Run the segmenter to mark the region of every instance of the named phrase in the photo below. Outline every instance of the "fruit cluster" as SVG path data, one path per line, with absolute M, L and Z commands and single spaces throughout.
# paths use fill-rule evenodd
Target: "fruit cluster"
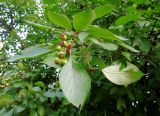
M 70 54 L 71 48 L 72 48 L 72 44 L 69 42 L 67 42 L 67 35 L 64 33 L 62 33 L 60 37 L 61 37 L 62 41 L 60 41 L 56 48 L 55 48 L 57 52 L 56 56 L 57 56 L 55 60 L 55 63 L 59 65 L 63 65 L 62 66 L 66 64 L 67 63 L 67 59 L 65 57 Z

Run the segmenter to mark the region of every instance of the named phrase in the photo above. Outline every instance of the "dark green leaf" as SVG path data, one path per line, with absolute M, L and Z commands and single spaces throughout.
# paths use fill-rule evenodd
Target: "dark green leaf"
M 149 40 L 145 39 L 140 39 L 139 42 L 139 49 L 146 53 L 148 53 L 150 50 L 152 46 L 152 45 Z
M 117 108 L 121 113 L 122 111 L 122 110 L 126 108 L 126 105 L 125 100 L 124 100 L 121 98 L 120 97 L 117 101 Z

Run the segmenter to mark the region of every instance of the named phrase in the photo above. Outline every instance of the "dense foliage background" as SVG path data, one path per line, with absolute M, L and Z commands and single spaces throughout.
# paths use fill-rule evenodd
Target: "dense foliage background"
M 38 116 L 60 116 L 67 115 L 72 116 L 76 115 L 85 116 L 118 116 L 133 116 L 131 115 L 140 116 L 156 116 L 160 115 L 160 85 L 159 87 L 160 79 L 159 71 L 160 72 L 160 26 L 160 0 L 42 0 L 0 0 L 0 116 L 19 116 L 23 115 Z M 53 67 L 43 64 L 44 55 L 35 58 L 25 59 L 14 62 L 8 62 L 7 59 L 25 48 L 38 44 L 50 46 L 50 47 L 54 46 L 54 39 L 58 37 L 54 30 L 47 29 L 39 26 L 31 25 L 26 21 L 31 21 L 33 22 L 62 30 L 64 29 L 55 25 L 49 20 L 48 11 L 50 11 L 67 15 L 71 20 L 73 15 L 84 10 L 91 8 L 93 9 L 104 4 L 110 5 L 109 12 L 104 16 L 95 20 L 93 24 L 109 30 L 115 34 L 128 39 L 126 43 L 140 51 L 138 54 L 121 47 L 115 51 L 105 50 L 95 45 L 92 49 L 87 49 L 86 52 L 89 58 L 90 65 L 94 67 L 98 64 L 100 67 L 109 66 L 115 61 L 120 62 L 125 65 L 127 61 L 131 62 L 138 67 L 144 74 L 143 78 L 136 82 L 127 86 L 120 86 L 112 83 L 106 79 L 101 70 L 93 69 L 87 65 L 85 66 L 91 78 L 91 90 L 85 104 L 82 109 L 77 108 L 67 101 L 60 88 L 58 78 L 59 70 Z M 83 61 L 84 63 L 89 61 Z

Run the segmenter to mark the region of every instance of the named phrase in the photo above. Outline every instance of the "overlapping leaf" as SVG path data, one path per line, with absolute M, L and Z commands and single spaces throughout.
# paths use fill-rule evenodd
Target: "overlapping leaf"
M 67 30 L 71 30 L 72 28 L 71 22 L 70 22 L 69 18 L 65 15 L 60 14 L 53 12 L 48 12 L 48 18 L 55 24 L 59 26 L 63 27 Z
M 90 77 L 84 68 L 79 64 L 73 63 L 71 58 L 66 65 L 62 68 L 60 74 L 59 73 L 59 78 L 60 86 L 64 94 L 68 101 L 72 103 L 74 106 L 78 107 L 82 107 L 85 102 L 86 99 L 90 90 L 91 84 Z
M 7 60 L 7 61 L 12 62 L 16 61 L 17 60 L 28 58 L 31 58 L 39 56 L 50 52 L 51 50 L 46 47 L 38 45 L 37 45 L 35 46 L 34 46 L 27 48 L 23 50 L 22 50 L 20 55 L 15 55 Z
M 115 84 L 120 85 L 125 85 L 125 86 L 134 82 L 138 81 L 143 75 L 143 73 L 134 65 L 130 63 L 127 63 L 127 67 L 121 70 L 120 69 L 120 64 L 115 65 L 106 67 L 107 68 L 102 69 L 102 71 L 108 80 L 109 80 Z
M 73 25 L 76 31 L 79 32 L 84 30 L 88 28 L 88 26 L 92 23 L 95 18 L 95 12 L 93 10 L 89 9 L 90 10 L 86 10 L 76 14 L 73 16 Z

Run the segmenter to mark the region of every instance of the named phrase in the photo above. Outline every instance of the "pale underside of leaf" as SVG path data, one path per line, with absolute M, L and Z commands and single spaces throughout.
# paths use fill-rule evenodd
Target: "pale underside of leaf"
M 119 45 L 127 49 L 136 53 L 140 52 L 141 51 L 137 50 L 134 48 L 128 45 L 122 41 L 119 41 L 118 44 Z
M 15 55 L 7 60 L 7 61 L 12 62 L 16 61 L 17 60 L 23 59 L 36 57 L 50 52 L 51 50 L 44 46 L 39 45 L 35 45 L 37 46 L 33 46 L 25 49 L 23 50 L 22 50 L 20 55 Z
M 117 65 L 110 66 L 103 69 L 102 70 L 102 71 L 108 80 L 109 80 L 115 84 L 120 85 L 125 85 L 125 86 L 134 82 L 135 82 L 140 79 L 143 75 L 144 74 L 140 71 L 139 70 L 136 66 L 130 63 L 127 63 L 127 67 L 120 71 L 120 66 L 119 64 Z
M 59 78 L 60 86 L 64 94 L 68 101 L 72 103 L 74 106 L 78 107 L 82 107 L 90 90 L 91 85 L 90 78 L 88 74 L 84 69 L 85 68 L 79 67 L 79 64 L 74 64 L 71 59 L 70 59 L 68 63 L 62 68 L 60 74 L 59 73 Z
M 138 53 L 136 52 L 140 52 L 139 51 L 132 47 L 124 43 L 122 40 L 124 40 L 124 38 L 120 36 L 117 36 L 111 32 L 105 29 L 101 28 L 97 26 L 89 26 L 88 31 L 90 34 L 94 35 L 99 38 L 101 38 L 105 40 L 114 40 L 118 43 L 117 44 L 129 50 Z
M 62 68 L 60 66 L 55 63 L 55 59 L 56 59 L 55 53 L 53 53 L 48 55 L 44 58 L 43 63 L 44 63 L 51 67 L 58 68 Z
M 89 34 L 90 33 L 84 32 L 80 32 L 82 33 L 79 33 L 78 37 L 81 43 L 84 43 L 85 40 Z
M 107 50 L 112 51 L 116 51 L 118 48 L 119 47 L 115 44 L 107 42 L 101 42 L 95 39 L 92 39 L 92 40 L 95 44 L 100 46 Z

